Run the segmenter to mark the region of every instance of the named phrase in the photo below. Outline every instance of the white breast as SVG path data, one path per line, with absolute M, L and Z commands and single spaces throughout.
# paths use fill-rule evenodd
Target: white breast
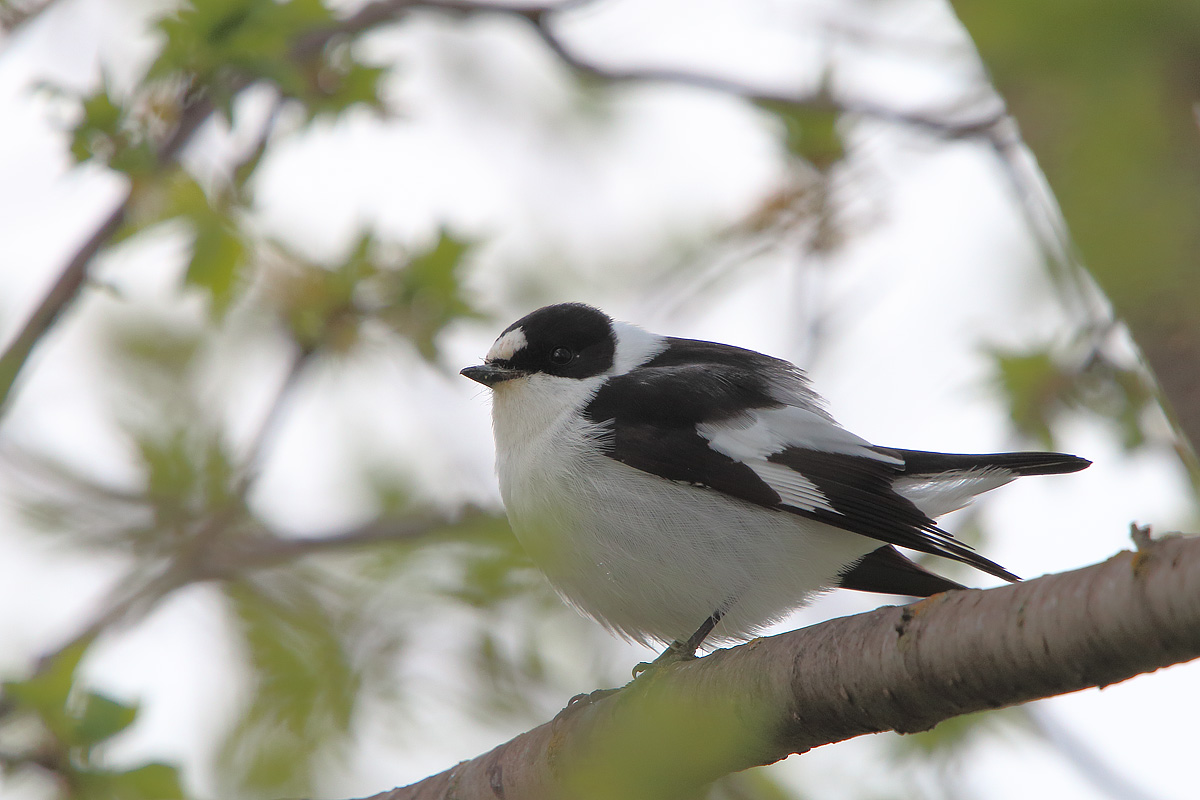
M 564 599 L 613 630 L 639 642 L 685 640 L 715 611 L 722 608 L 726 615 L 714 632 L 714 641 L 745 638 L 835 583 L 838 571 L 880 545 L 875 541 L 783 512 L 768 510 L 706 489 L 659 478 L 602 456 L 593 441 L 603 432 L 576 415 L 598 388 L 600 380 L 580 381 L 537 375 L 498 385 L 493 409 L 501 490 L 515 534 Z

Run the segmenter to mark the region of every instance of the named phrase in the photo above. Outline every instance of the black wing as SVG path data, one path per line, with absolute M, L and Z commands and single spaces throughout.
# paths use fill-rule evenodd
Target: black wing
M 1014 476 L 1024 476 L 1071 473 L 1079 471 L 1090 465 L 1090 461 L 1073 455 L 1051 452 L 1021 452 L 986 454 L 952 454 L 924 451 L 896 449 L 888 450 L 880 449 L 886 452 L 894 453 L 904 460 L 904 475 L 913 476 L 935 475 L 981 469 L 1003 469 L 1012 472 Z
M 805 477 L 829 500 L 827 506 L 808 509 L 787 510 L 891 544 L 957 560 L 1009 581 L 1019 580 L 1016 576 L 994 562 L 980 555 L 942 529 L 911 501 L 894 490 L 893 483 L 897 477 L 906 474 L 903 462 L 815 450 L 799 446 L 792 446 L 767 456 L 769 462 L 783 465 Z
M 607 456 L 659 477 L 709 488 L 758 505 L 809 518 L 893 545 L 958 560 L 1009 581 L 1017 577 L 956 540 L 892 486 L 897 478 L 985 468 L 1008 469 L 1015 475 L 1073 471 L 1087 465 L 1084 460 L 1059 454 L 1029 453 L 961 456 L 873 447 L 836 426 L 819 408 L 801 409 L 779 398 L 781 384 L 815 402 L 792 365 L 761 354 L 720 344 L 672 339 L 667 350 L 642 366 L 608 379 L 586 409 L 587 417 L 605 429 L 600 444 Z M 727 425 L 733 435 L 751 425 L 755 416 L 773 413 L 803 417 L 787 447 L 750 458 L 736 458 L 714 449 L 712 436 L 701 435 L 697 428 Z M 958 586 L 925 572 L 895 552 L 866 558 L 842 577 L 858 589 L 910 594 L 938 585 L 937 592 Z M 826 437 L 837 443 L 832 452 L 814 439 Z M 913 578 L 914 570 L 931 576 L 935 581 Z M 896 558 L 912 567 L 898 568 Z
M 750 409 L 781 407 L 764 375 L 792 365 L 752 351 L 716 343 L 671 338 L 667 349 L 641 366 L 607 380 L 585 410 L 585 415 L 593 422 L 603 425 L 607 431 L 600 443 L 609 457 L 648 473 L 672 480 L 707 487 L 771 509 L 779 507 L 781 496 L 745 464 L 712 449 L 708 440 L 697 433 L 696 424 L 731 419 Z

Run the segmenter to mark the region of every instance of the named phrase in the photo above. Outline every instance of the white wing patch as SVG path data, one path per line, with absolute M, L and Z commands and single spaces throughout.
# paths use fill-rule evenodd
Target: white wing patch
M 1017 477 L 1011 470 L 1000 468 L 982 468 L 946 472 L 930 475 L 922 475 L 897 478 L 893 484 L 893 490 L 910 501 L 922 512 L 931 518 L 935 518 L 968 505 L 975 496 L 1007 484 Z
M 505 333 L 496 340 L 485 357 L 485 362 L 491 362 L 497 360 L 509 360 L 527 345 L 527 340 L 524 330 L 519 327 Z
M 865 440 L 841 427 L 819 412 L 795 406 L 785 406 L 780 408 L 756 409 L 731 419 L 712 423 L 702 423 L 696 426 L 697 432 L 709 441 L 713 449 L 736 460 L 748 463 L 754 459 L 761 459 L 790 447 L 856 456 L 897 465 L 904 463 L 900 459 L 878 452 Z
M 668 347 L 668 338 L 647 331 L 632 324 L 613 320 L 611 324 L 615 333 L 617 343 L 612 370 L 613 375 L 622 375 L 645 363 Z
M 703 423 L 696 426 L 697 432 L 707 440 L 713 449 L 748 466 L 780 496 L 782 503 L 805 511 L 822 510 L 840 514 L 824 493 L 805 475 L 785 465 L 769 461 L 767 457 L 791 447 L 859 457 L 900 465 L 903 461 L 877 451 L 865 440 L 842 428 L 819 411 L 793 406 L 778 408 L 756 409 L 734 418 L 714 423 Z
M 821 509 L 835 513 L 839 513 L 815 484 L 802 474 L 783 465 L 760 459 L 752 459 L 746 463 L 757 475 L 779 494 L 782 503 L 806 511 Z

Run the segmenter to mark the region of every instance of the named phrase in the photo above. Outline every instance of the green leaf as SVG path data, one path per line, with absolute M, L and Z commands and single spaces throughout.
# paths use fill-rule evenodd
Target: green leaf
M 166 764 L 156 762 L 126 771 L 118 771 L 91 769 L 73 771 L 72 778 L 77 789 L 71 796 L 83 800 L 183 800 L 185 796 L 177 767 Z
M 343 70 L 325 64 L 313 82 L 302 91 L 294 92 L 305 102 L 310 118 L 322 114 L 336 114 L 356 104 L 361 104 L 380 110 L 383 104 L 379 96 L 379 83 L 386 70 L 382 68 L 366 66 L 357 62 L 352 62 Z
M 1112 375 L 1112 393 L 1115 397 L 1110 407 L 1115 406 L 1111 413 L 1118 423 L 1122 436 L 1122 444 L 1128 450 L 1136 449 L 1147 442 L 1147 434 L 1144 428 L 1145 412 L 1147 408 L 1158 403 L 1153 387 L 1144 374 L 1137 370 L 1121 369 L 1114 368 Z
M 202 0 L 188 5 L 159 23 L 159 28 L 166 36 L 166 45 L 149 73 L 152 78 L 176 72 L 191 72 L 204 77 L 210 76 L 226 65 L 246 67 L 265 66 L 286 56 L 294 36 L 334 22 L 329 12 L 319 0 L 294 0 L 285 3 L 272 0 Z
M 259 576 L 252 582 L 227 583 L 225 593 L 235 611 L 256 680 L 253 700 L 223 748 L 221 759 L 233 791 L 245 795 L 247 787 L 257 794 L 292 795 L 308 792 L 318 752 L 348 733 L 361 680 L 342 641 L 344 626 L 316 593 L 319 586 L 298 572 Z
M 454 302 L 458 287 L 455 272 L 462 257 L 470 247 L 469 243 L 453 236 L 443 230 L 433 248 L 412 258 L 407 266 L 407 275 L 416 291 L 434 293 L 439 300 L 449 303 Z
M 237 468 L 218 433 L 213 432 L 198 446 L 200 463 L 199 477 L 200 481 L 198 488 L 206 508 L 213 509 L 225 508 L 239 499 L 230 491 L 234 485 Z
M 234 290 L 245 263 L 245 247 L 231 225 L 223 218 L 213 215 L 193 220 L 196 230 L 192 259 L 185 275 L 185 284 L 205 290 L 211 299 L 211 311 L 219 319 L 227 309 L 234 295 Z
M 357 342 L 363 314 L 357 307 L 356 296 L 360 295 L 363 282 L 374 276 L 377 271 L 367 255 L 372 239 L 364 236 L 347 261 L 334 270 L 306 263 L 294 256 L 289 256 L 291 269 L 277 271 L 271 276 L 274 280 L 271 293 L 297 344 L 310 351 L 325 348 L 338 352 L 348 352 Z
M 379 84 L 386 71 L 383 67 L 373 67 L 354 62 L 349 69 L 340 78 L 334 97 L 338 102 L 340 109 L 358 103 L 364 104 L 379 109 L 382 104 L 379 94 Z
M 218 96 L 227 91 L 228 81 L 221 78 L 231 72 L 247 79 L 261 78 L 272 82 L 285 94 L 303 98 L 312 92 L 322 71 L 326 53 L 319 50 L 307 64 L 296 57 L 295 47 L 301 36 L 334 26 L 335 21 L 329 9 L 319 0 L 291 0 L 287 2 L 272 0 L 206 0 L 189 5 L 158 24 L 167 41 L 148 74 L 152 78 L 179 75 L 191 76 Z M 224 97 L 217 107 L 227 106 L 230 98 Z
M 1146 442 L 1145 411 L 1157 401 L 1153 386 L 1141 370 L 1124 368 L 1096 354 L 1081 368 L 1070 369 L 1060 365 L 1048 351 L 1038 350 L 1021 353 L 994 352 L 999 375 L 998 381 L 1008 400 L 1011 419 L 1018 430 L 1037 439 L 1043 447 L 1053 448 L 1053 424 L 1057 416 L 1067 408 L 1084 407 L 1115 424 L 1126 448 L 1135 449 Z
M 785 144 L 789 152 L 805 159 L 818 169 L 826 170 L 845 156 L 844 142 L 837 128 L 840 112 L 832 108 L 821 108 L 808 104 L 796 104 L 762 100 L 757 102 L 759 106 L 773 115 L 783 123 L 785 135 Z
M 133 130 L 129 123 L 125 109 L 111 97 L 106 80 L 97 91 L 82 101 L 83 116 L 72 132 L 70 151 L 78 163 L 94 159 L 104 162 L 113 169 L 135 177 L 149 175 L 155 170 L 156 158 L 144 133 Z
M 185 514 L 194 489 L 198 482 L 198 466 L 193 459 L 185 431 L 176 431 L 167 437 L 141 438 L 137 442 L 147 475 L 146 494 L 159 513 L 172 517 Z
M 717 781 L 709 791 L 707 800 L 804 800 L 808 795 L 800 794 L 798 789 L 785 787 L 780 784 L 771 770 L 764 768 L 756 768 L 728 775 Z
M 125 729 L 134 722 L 138 712 L 137 706 L 126 705 L 98 693 L 90 692 L 87 696 L 82 711 L 79 715 L 74 732 L 73 743 L 88 746 L 96 744 L 115 735 Z
M 406 267 L 393 274 L 391 288 L 387 292 L 388 312 L 385 317 L 397 331 L 411 339 L 425 358 L 432 360 L 436 355 L 435 338 L 446 325 L 462 317 L 478 317 L 479 315 L 463 296 L 458 273 L 464 257 L 470 249 L 470 242 L 455 237 L 443 230 L 432 248 L 411 258 Z
M 492 607 L 504 600 L 523 594 L 527 589 L 527 583 L 522 579 L 528 572 L 530 564 L 528 557 L 510 533 L 508 537 L 490 546 L 480 546 L 473 549 L 462 558 L 464 571 L 460 580 L 446 590 L 448 594 L 465 603 L 480 609 Z
M 185 796 L 181 783 L 178 768 L 167 764 L 154 762 L 120 774 L 123 800 L 182 800 Z
M 992 736 L 1004 731 L 1018 730 L 1027 724 L 1026 711 L 1020 707 L 985 711 L 962 715 L 945 720 L 927 731 L 890 738 L 896 756 L 903 760 L 919 757 L 944 761 L 961 755 L 982 738 Z
M 163 218 L 180 217 L 188 221 L 194 232 L 192 259 L 185 274 L 185 284 L 204 290 L 210 298 L 210 310 L 217 319 L 221 318 L 233 299 L 238 282 L 246 263 L 245 248 L 236 226 L 228 212 L 228 202 L 212 203 L 200 185 L 186 173 L 178 172 L 169 183 L 163 209 Z
M 33 676 L 23 681 L 7 681 L 3 683 L 4 695 L 41 718 L 46 727 L 60 740 L 69 742 L 73 729 L 73 723 L 67 708 L 68 700 L 74 684 L 76 670 L 91 641 L 85 640 L 74 644 L 64 650 Z
M 1051 419 L 1060 410 L 1063 397 L 1071 382 L 1046 350 L 1022 354 L 995 353 L 999 375 L 999 383 L 1009 401 L 1010 418 L 1018 431 L 1035 438 L 1044 448 L 1053 448 L 1053 435 L 1051 429 Z
M 101 138 L 111 146 L 111 141 L 117 130 L 123 113 L 121 107 L 112 100 L 105 86 L 83 101 L 83 118 L 74 130 L 70 150 L 76 161 L 83 162 L 98 156 L 106 157 L 107 154 L 98 153 Z
M 177 426 L 166 431 L 156 430 L 135 437 L 146 476 L 146 497 L 154 509 L 158 526 L 177 529 L 179 523 L 205 513 L 215 513 L 231 510 L 238 499 L 231 491 L 236 468 L 218 432 L 209 428 L 204 422 L 194 418 L 176 421 Z M 168 548 L 173 546 L 169 537 L 162 535 L 148 543 Z

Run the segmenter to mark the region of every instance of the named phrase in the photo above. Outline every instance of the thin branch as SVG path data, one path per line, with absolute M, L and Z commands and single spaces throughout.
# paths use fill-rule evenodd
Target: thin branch
M 384 544 L 410 543 L 456 526 L 468 525 L 497 518 L 493 515 L 469 506 L 465 511 L 453 519 L 441 517 L 388 518 L 382 517 L 348 530 L 313 536 L 290 536 L 268 531 L 238 540 L 227 540 L 207 554 L 198 570 L 196 580 L 227 579 L 253 571 L 279 566 L 310 555 L 331 552 L 341 552 Z
M 911 112 L 863 100 L 853 100 L 829 95 L 824 87 L 807 93 L 769 91 L 715 75 L 668 68 L 622 68 L 603 67 L 572 53 L 552 30 L 544 14 L 535 18 L 535 29 L 546 46 L 567 64 L 583 74 L 612 83 L 666 83 L 689 86 L 738 97 L 753 103 L 769 103 L 804 107 L 819 111 L 842 113 L 913 126 L 947 139 L 964 138 L 983 135 L 1006 118 L 1003 110 L 993 111 L 975 119 L 956 122 L 954 109 L 930 112 Z
M 87 276 L 87 270 L 91 260 L 123 224 L 130 204 L 130 194 L 124 198 L 73 256 L 41 302 L 0 357 L 0 416 L 8 409 L 11 391 L 21 370 L 26 363 L 32 351 L 78 294 Z
M 336 38 L 362 33 L 372 28 L 399 21 L 408 12 L 415 10 L 432 10 L 464 16 L 477 15 L 507 16 L 528 21 L 547 48 L 569 67 L 580 73 L 608 83 L 668 83 L 689 86 L 739 97 L 750 102 L 776 103 L 862 116 L 918 127 L 943 138 L 963 138 L 983 135 L 1007 120 L 1006 111 L 1000 108 L 972 119 L 956 120 L 957 108 L 923 112 L 906 111 L 869 101 L 835 98 L 820 90 L 806 93 L 770 91 L 716 75 L 679 69 L 648 67 L 621 68 L 601 65 L 575 53 L 553 30 L 553 19 L 597 0 L 569 0 L 555 4 L 497 4 L 467 0 L 378 0 L 362 7 L 359 11 L 335 25 L 300 37 L 292 51 L 294 58 L 310 58 Z
M 158 601 L 191 582 L 180 570 L 177 563 L 170 563 L 149 576 L 130 575 L 118 583 L 112 591 L 109 599 L 101 604 L 102 610 L 83 628 L 63 644 L 38 658 L 33 674 L 40 674 L 50 668 L 56 658 L 64 652 L 84 642 L 91 642 L 102 633 L 114 626 L 127 623 L 141 617 L 156 605 Z
M 26 0 L 22 2 L 18 0 L 1 0 L 0 5 L 0 33 L 6 34 L 4 38 L 9 39 L 16 33 L 19 28 L 31 22 L 49 9 L 57 0 Z
M 190 86 L 184 89 L 181 111 L 178 122 L 172 132 L 158 149 L 157 160 L 160 169 L 167 167 L 174 163 L 178 156 L 200 127 L 215 110 L 211 99 L 204 90 Z M 246 87 L 248 82 L 241 78 L 232 78 L 230 87 L 231 95 Z
M 150 575 L 135 571 L 118 583 L 93 619 L 66 642 L 38 658 L 33 674 L 44 672 L 61 653 L 83 642 L 89 642 L 111 628 L 135 622 L 167 596 L 184 587 L 198 583 L 230 580 L 254 571 L 276 567 L 309 555 L 349 550 L 389 543 L 412 542 L 456 525 L 468 525 L 495 517 L 469 506 L 458 518 L 376 519 L 364 525 L 341 532 L 308 537 L 293 537 L 267 532 L 255 537 L 236 538 L 216 536 L 202 530 L 192 537 L 198 547 L 171 560 Z M 218 516 L 206 522 L 206 527 L 214 530 L 222 527 L 229 521 Z M 0 718 L 9 710 L 0 696 Z
M 302 375 L 312 360 L 314 351 L 303 347 L 294 355 L 286 374 L 245 453 L 238 475 L 234 478 L 231 494 L 243 500 L 257 478 L 268 442 L 278 431 L 283 411 L 299 383 Z
M 921 732 L 951 717 L 1110 684 L 1200 656 L 1200 538 L 1169 537 L 1083 569 L 993 589 L 948 592 L 905 607 L 887 607 L 743 645 L 645 675 L 614 695 L 569 706 L 554 719 L 474 759 L 413 785 L 378 794 L 372 800 L 539 798 L 578 796 L 656 798 L 687 796 L 720 776 L 871 732 Z
M 36 452 L 11 441 L 0 443 L 0 470 L 4 470 L 6 479 L 13 482 L 22 481 L 30 485 L 49 484 L 61 486 L 77 497 L 81 495 L 89 499 L 113 505 L 127 506 L 143 506 L 147 503 L 144 493 L 105 482 L 80 470 L 75 466 L 48 454 Z
M 1116 770 L 1109 761 L 1096 752 L 1081 738 L 1043 709 L 1031 707 L 1028 714 L 1028 719 L 1040 735 L 1053 746 L 1058 753 L 1074 767 L 1080 776 L 1095 788 L 1097 792 L 1114 800 L 1156 800 L 1153 796 Z
M 807 92 L 783 92 L 771 91 L 717 75 L 672 68 L 603 66 L 574 52 L 553 29 L 553 19 L 586 3 L 568 2 L 552 5 L 506 5 L 472 2 L 468 0 L 409 0 L 405 2 L 378 2 L 359 12 L 375 25 L 390 14 L 419 8 L 463 15 L 486 14 L 521 18 L 530 22 L 539 38 L 563 63 L 582 74 L 609 83 L 666 83 L 693 87 L 738 97 L 753 103 L 774 103 L 866 117 L 916 127 L 942 138 L 952 139 L 982 136 L 1009 119 L 1002 106 L 978 117 L 963 120 L 955 118 L 960 113 L 954 108 L 925 112 L 908 111 L 873 102 L 832 96 L 823 88 Z
M 316 56 L 335 39 L 363 33 L 378 26 L 395 23 L 413 9 L 432 9 L 449 13 L 503 15 L 527 20 L 547 47 L 573 70 L 611 83 L 662 82 L 696 87 L 739 97 L 750 102 L 770 102 L 857 115 L 913 126 L 948 139 L 989 135 L 1009 120 L 1003 108 L 974 119 L 956 120 L 953 108 L 940 112 L 910 112 L 867 101 L 831 97 L 824 89 L 806 93 L 775 93 L 715 75 L 663 68 L 616 68 L 600 66 L 571 51 L 552 29 L 552 18 L 586 4 L 590 0 L 572 0 L 555 5 L 498 5 L 460 0 L 376 0 L 338 23 L 298 37 L 291 51 L 293 60 L 304 61 Z M 72 303 L 85 279 L 89 262 L 122 225 L 130 200 L 128 194 L 71 260 L 50 292 L 0 358 L 0 416 L 6 408 L 10 391 L 31 352 L 66 307 Z M 211 101 L 200 89 L 191 91 L 176 129 L 159 150 L 158 161 L 161 167 L 171 163 L 214 109 Z M 234 95 L 250 83 L 248 77 L 234 77 L 227 91 Z
M 73 256 L 41 302 L 0 357 L 0 417 L 8 408 L 12 390 L 21 371 L 26 364 L 32 351 L 76 298 L 85 283 L 91 261 L 124 224 L 132 202 L 132 190 L 127 190 L 125 196 Z M 192 93 L 186 98 L 177 126 L 158 151 L 157 160 L 161 168 L 173 163 L 179 153 L 212 111 L 212 104 L 207 98 Z

